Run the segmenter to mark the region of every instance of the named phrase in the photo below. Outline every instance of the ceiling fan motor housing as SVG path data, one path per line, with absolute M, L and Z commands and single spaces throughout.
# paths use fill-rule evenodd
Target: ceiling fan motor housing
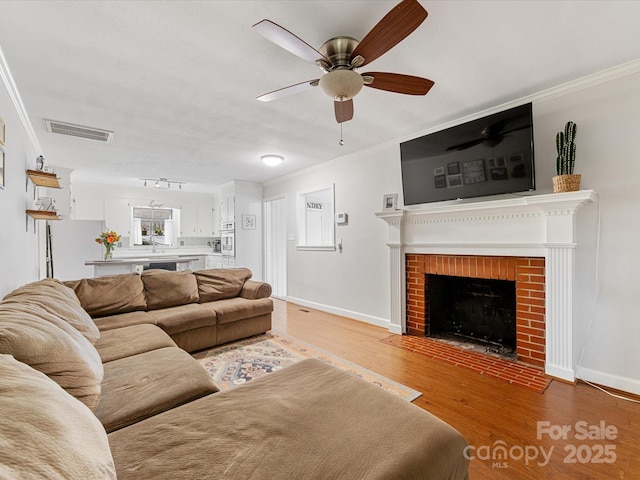
M 342 67 L 346 67 L 351 68 L 350 62 L 352 53 L 359 43 L 356 39 L 346 36 L 338 36 L 327 41 L 317 50 L 322 54 L 328 59 L 329 59 L 332 65 L 329 69 L 330 70 Z

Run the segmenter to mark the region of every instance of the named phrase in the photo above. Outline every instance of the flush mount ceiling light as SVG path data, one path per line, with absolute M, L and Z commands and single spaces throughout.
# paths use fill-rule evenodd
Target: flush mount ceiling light
M 170 180 L 166 178 L 162 177 L 160 178 L 145 178 L 139 179 L 145 182 L 142 184 L 146 187 L 149 186 L 153 186 L 154 188 L 163 189 L 170 189 L 172 184 L 177 185 L 180 190 L 182 189 L 182 185 L 187 182 L 181 181 Z M 150 182 L 150 184 L 147 183 Z
M 270 154 L 266 155 L 263 155 L 260 157 L 263 162 L 264 163 L 269 166 L 277 166 L 283 162 L 284 158 L 284 157 L 280 155 Z

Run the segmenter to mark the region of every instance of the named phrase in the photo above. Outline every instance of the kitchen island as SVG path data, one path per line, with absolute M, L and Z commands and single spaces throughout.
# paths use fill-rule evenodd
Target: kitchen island
M 174 255 L 170 256 L 129 257 L 110 259 L 112 260 L 88 260 L 83 263 L 88 266 L 94 266 L 94 277 L 99 277 L 104 276 L 137 272 L 142 272 L 143 270 L 157 268 L 180 271 L 189 269 L 190 262 L 194 262 L 200 259 L 195 256 L 179 256 Z

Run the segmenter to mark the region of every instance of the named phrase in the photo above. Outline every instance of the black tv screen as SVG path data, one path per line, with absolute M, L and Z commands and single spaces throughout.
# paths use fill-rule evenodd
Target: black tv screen
M 417 138 L 400 144 L 404 206 L 441 201 L 529 191 L 535 189 L 535 171 L 534 166 L 532 104 L 523 105 Z

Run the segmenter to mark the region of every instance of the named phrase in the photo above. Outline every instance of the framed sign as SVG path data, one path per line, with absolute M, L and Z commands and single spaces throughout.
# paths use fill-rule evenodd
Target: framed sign
M 5 144 L 5 139 L 6 129 L 4 121 L 1 116 L 0 118 L 0 146 L 6 145 Z
M 256 229 L 256 215 L 252 215 L 244 214 L 242 216 L 242 228 L 246 230 L 252 230 Z

